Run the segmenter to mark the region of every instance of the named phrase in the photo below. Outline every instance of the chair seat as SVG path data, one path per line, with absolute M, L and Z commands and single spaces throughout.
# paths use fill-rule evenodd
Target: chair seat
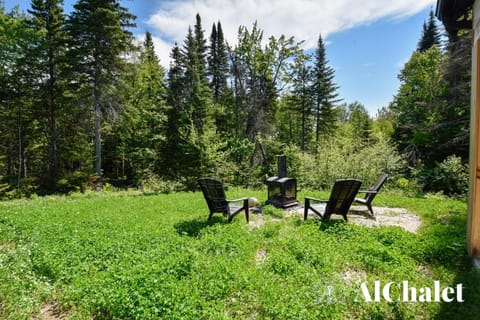
M 310 209 L 317 213 L 323 217 L 324 214 L 327 206 L 327 203 L 321 203 L 317 204 L 310 204 Z M 315 217 L 315 214 L 313 213 L 311 214 L 309 214 L 313 217 Z
M 366 199 L 362 198 L 355 198 L 355 199 L 354 201 L 359 203 L 361 204 L 365 204 L 367 203 Z
M 237 205 L 231 204 L 229 204 L 229 206 L 231 214 L 234 214 L 242 210 L 243 208 L 244 210 L 244 206 Z

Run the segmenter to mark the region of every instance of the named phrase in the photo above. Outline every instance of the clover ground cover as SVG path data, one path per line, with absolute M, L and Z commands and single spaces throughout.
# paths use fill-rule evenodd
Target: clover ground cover
M 425 223 L 419 234 L 413 234 L 396 227 L 368 228 L 342 222 L 301 221 L 301 217 L 274 219 L 267 215 L 265 224 L 260 227 L 247 226 L 241 214 L 230 225 L 218 214 L 210 223 L 206 221 L 208 210 L 200 193 L 178 193 L 166 195 L 144 195 L 120 193 L 41 198 L 0 203 L 0 317 L 11 319 L 32 319 L 47 304 L 55 306 L 56 312 L 65 318 L 82 319 L 212 319 L 248 318 L 255 319 L 427 319 L 457 316 L 472 320 L 478 311 L 479 284 L 465 253 L 465 204 L 461 201 L 378 195 L 378 204 L 395 203 L 421 215 Z M 439 280 L 446 285 L 453 285 L 460 281 L 466 284 L 465 302 L 461 304 L 421 303 L 365 303 L 359 291 L 361 281 L 371 283 L 376 280 L 398 282 L 409 280 L 410 285 L 421 287 L 431 285 L 432 281 Z M 247 194 L 262 199 L 263 192 L 232 189 L 228 196 L 235 197 Z

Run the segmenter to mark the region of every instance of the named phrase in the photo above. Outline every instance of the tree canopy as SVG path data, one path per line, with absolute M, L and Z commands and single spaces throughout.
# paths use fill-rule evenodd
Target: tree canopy
M 439 165 L 455 154 L 465 161 L 468 153 L 468 132 L 469 52 L 468 35 L 462 36 L 442 48 L 432 12 L 424 26 L 418 47 L 399 75 L 401 85 L 391 104 L 382 108 L 374 119 L 360 102 L 341 103 L 333 67 L 329 65 L 324 39 L 319 35 L 316 50 L 305 51 L 300 40 L 284 35 L 277 37 L 265 35 L 259 23 L 239 27 L 236 44 L 227 45 L 220 20 L 213 24 L 209 36 L 205 35 L 200 14 L 194 16 L 182 42 L 173 46 L 168 71 L 162 66 L 155 51 L 154 38 L 149 31 L 140 43 L 132 35 L 135 17 L 115 0 L 78 0 L 69 16 L 64 15 L 61 0 L 34 0 L 27 14 L 0 11 L 0 132 L 3 138 L 0 144 L 0 196 L 15 196 L 84 190 L 89 187 L 99 189 L 108 184 L 121 188 L 133 187 L 166 192 L 195 189 L 197 177 L 207 175 L 245 186 L 262 186 L 265 178 L 275 174 L 276 154 L 287 154 L 292 162 L 291 174 L 302 184 L 312 187 L 324 187 L 340 176 L 353 176 L 367 180 L 375 178 L 380 170 L 425 182 L 426 188 L 438 185 L 437 180 L 429 179 L 438 168 L 444 171 L 457 163 L 455 159 Z M 404 163 L 400 155 L 407 159 L 409 166 Z

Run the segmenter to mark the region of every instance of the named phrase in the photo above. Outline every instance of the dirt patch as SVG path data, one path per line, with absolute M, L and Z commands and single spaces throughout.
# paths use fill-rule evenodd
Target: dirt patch
M 263 264 L 267 258 L 267 253 L 266 249 L 258 249 L 255 255 L 255 261 L 257 266 Z
M 261 213 L 261 209 L 260 207 L 256 207 L 252 209 L 251 209 L 250 213 L 249 226 L 251 228 L 255 228 L 262 227 L 265 223 L 265 218 L 263 214 Z
M 373 207 L 374 215 L 371 215 L 365 206 L 352 206 L 348 216 L 348 221 L 358 225 L 370 227 L 389 226 L 398 226 L 409 232 L 416 233 L 422 225 L 420 217 L 414 214 L 410 213 L 404 208 Z M 265 218 L 261 212 L 261 207 L 257 207 L 252 210 L 253 219 L 250 219 L 249 227 L 253 228 L 260 227 L 265 224 Z M 304 208 L 301 204 L 285 210 L 285 217 L 299 216 L 303 219 Z M 309 211 L 308 218 L 320 218 L 311 211 Z M 343 219 L 343 217 L 336 215 L 332 215 L 331 219 Z M 280 220 L 272 218 L 271 221 Z
M 347 269 L 343 271 L 343 277 L 342 277 L 344 282 L 349 285 L 357 284 L 361 283 L 365 281 L 367 277 L 367 272 L 363 270 L 359 270 Z
M 422 224 L 419 216 L 409 213 L 406 209 L 402 208 L 373 207 L 374 214 L 373 216 L 361 206 L 352 206 L 348 216 L 349 220 L 359 225 L 372 227 L 385 226 L 398 226 L 409 232 L 416 233 Z
M 16 244 L 7 242 L 5 243 L 0 243 L 0 250 L 4 250 L 9 251 L 15 249 L 15 245 Z
M 39 315 L 38 315 L 31 320 L 62 320 L 67 319 L 67 315 L 66 313 L 61 311 L 60 307 L 55 303 L 47 303 L 42 306 Z
M 420 217 L 414 214 L 407 212 L 407 210 L 403 208 L 373 207 L 374 215 L 371 215 L 369 211 L 363 206 L 352 206 L 347 216 L 349 221 L 358 225 L 371 227 L 388 226 L 398 226 L 409 232 L 416 233 L 421 225 Z M 320 218 L 309 210 L 309 218 Z M 332 215 L 330 219 L 343 219 L 343 217 L 339 215 Z M 296 211 L 300 214 L 300 209 Z M 303 208 L 301 212 L 303 213 Z

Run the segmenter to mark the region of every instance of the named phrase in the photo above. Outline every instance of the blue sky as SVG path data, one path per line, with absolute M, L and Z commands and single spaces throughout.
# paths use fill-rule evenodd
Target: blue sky
M 220 20 L 230 45 L 236 44 L 236 33 L 239 26 L 244 25 L 250 28 L 256 20 L 266 36 L 284 34 L 305 41 L 305 50 L 314 48 L 320 32 L 326 43 L 327 56 L 331 65 L 335 70 L 335 81 L 339 87 L 339 97 L 348 103 L 357 101 L 363 104 L 373 117 L 379 108 L 388 105 L 398 90 L 399 83 L 397 76 L 404 64 L 415 50 L 420 37 L 423 23 L 428 17 L 429 10 L 435 6 L 436 0 L 339 0 L 333 1 L 319 0 L 167 0 L 124 0 L 120 2 L 137 16 L 137 28 L 133 31 L 140 39 L 148 29 L 153 35 L 157 53 L 163 65 L 168 66 L 170 49 L 175 42 L 182 43 L 187 31 L 188 26 L 195 24 L 195 13 L 200 13 L 207 38 L 213 23 Z M 30 0 L 4 0 L 7 11 L 16 5 L 22 10 L 27 10 L 30 6 Z M 64 0 L 66 13 L 72 9 L 74 0 Z

